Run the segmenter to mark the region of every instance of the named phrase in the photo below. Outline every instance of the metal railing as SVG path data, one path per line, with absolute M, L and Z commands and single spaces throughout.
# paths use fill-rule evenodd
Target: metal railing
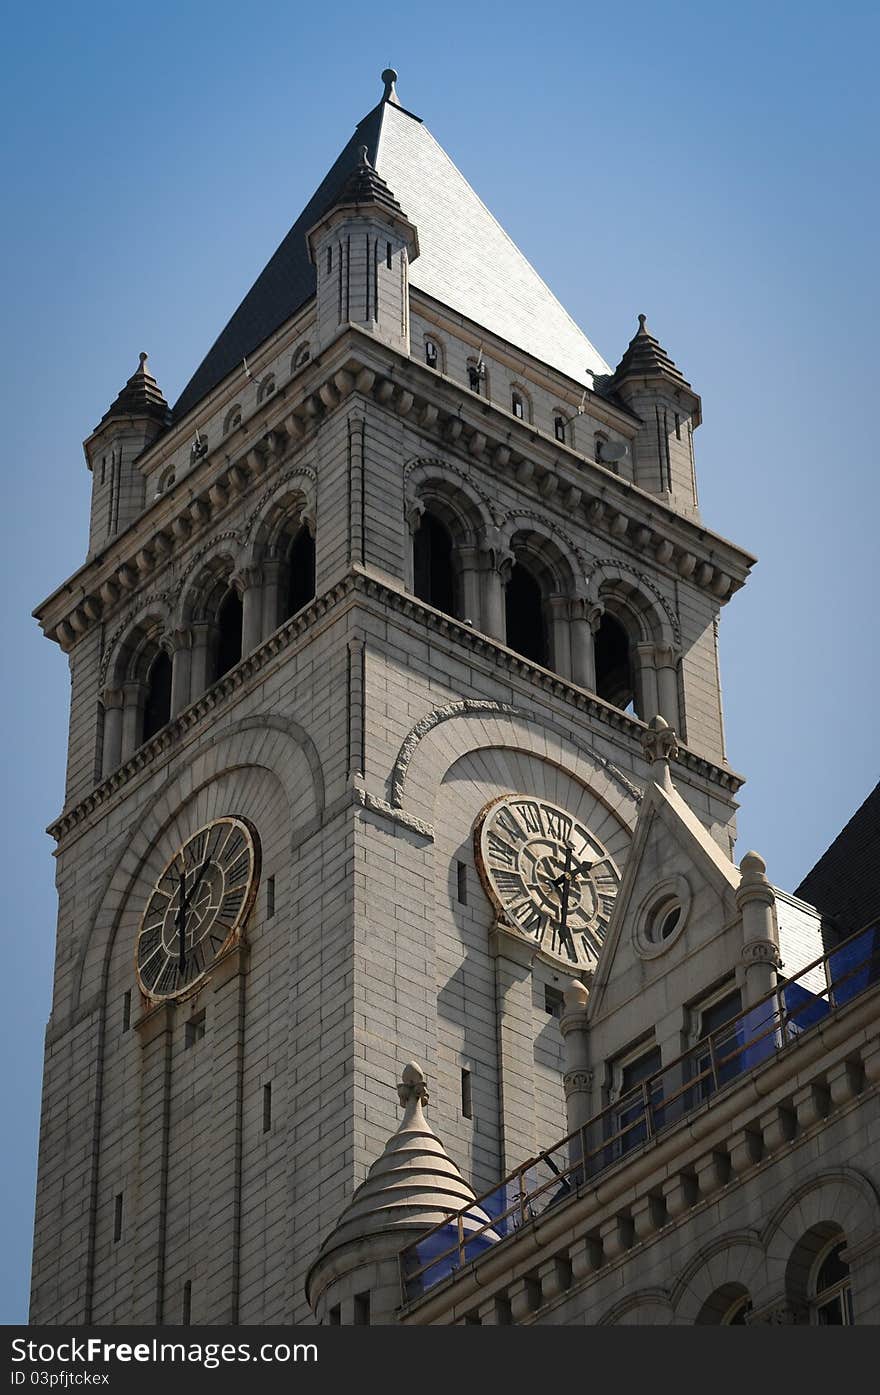
M 549 1149 L 521 1165 L 494 1188 L 418 1237 L 400 1256 L 403 1302 L 410 1302 L 509 1235 L 615 1165 L 635 1149 L 649 1143 L 736 1080 L 767 1062 L 826 1016 L 880 980 L 880 922 L 857 933 L 788 979 L 779 981 L 774 991 L 702 1040 Z M 817 969 L 826 982 L 816 992 Z

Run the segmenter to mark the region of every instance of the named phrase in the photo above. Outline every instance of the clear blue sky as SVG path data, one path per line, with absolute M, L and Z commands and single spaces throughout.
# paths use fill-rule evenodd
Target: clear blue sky
M 196 3 L 55 4 L 8 9 L 4 26 L 2 275 L 5 330 L 0 345 L 10 506 L 5 515 L 4 578 L 7 908 L 3 985 L 4 1244 L 0 1248 L 0 1322 L 25 1318 L 44 1023 L 48 1015 L 55 921 L 51 843 L 42 830 L 62 806 L 68 692 L 67 661 L 30 619 L 30 609 L 84 560 L 90 483 L 80 445 L 147 349 L 161 387 L 172 401 L 380 89 L 380 70 L 398 67 L 401 101 L 419 114 L 606 358 L 617 361 L 640 313 L 703 397 L 704 423 L 695 440 L 705 521 L 761 558 L 750 583 L 723 612 L 721 646 L 730 763 L 745 774 L 738 853 L 756 846 L 776 884 L 793 888 L 878 779 L 876 586 L 877 438 L 870 407 L 876 395 L 878 170 L 876 161 L 878 12 L 876 4 L 691 0 L 601 7 L 553 0 L 538 5 L 449 2 L 403 6 Z

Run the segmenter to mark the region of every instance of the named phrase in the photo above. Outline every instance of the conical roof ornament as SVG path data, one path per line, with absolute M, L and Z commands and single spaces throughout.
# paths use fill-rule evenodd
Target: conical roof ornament
M 322 1247 L 321 1256 L 374 1234 L 402 1231 L 423 1232 L 475 1202 L 475 1195 L 423 1114 L 429 1098 L 425 1073 L 413 1060 L 404 1067 L 397 1091 L 404 1116 Z M 489 1216 L 474 1204 L 465 1219 L 466 1232 L 491 1224 Z M 482 1237 L 488 1245 L 500 1238 L 489 1228 Z
M 382 100 L 384 102 L 390 102 L 399 106 L 400 104 L 395 85 L 398 78 L 398 74 L 393 68 L 389 67 L 384 70 L 381 75 L 383 83 L 385 84 Z
M 681 387 L 691 388 L 689 384 L 675 364 L 648 328 L 645 313 L 638 315 L 639 326 L 615 371 L 611 383 L 612 389 L 628 378 L 664 377 Z
M 101 420 L 102 424 L 111 419 L 119 417 L 148 417 L 167 425 L 170 415 L 168 404 L 155 379 L 148 369 L 148 354 L 141 350 L 138 366 Z

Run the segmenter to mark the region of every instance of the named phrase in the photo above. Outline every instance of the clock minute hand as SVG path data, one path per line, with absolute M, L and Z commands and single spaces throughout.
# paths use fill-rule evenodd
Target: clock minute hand
M 178 967 L 180 974 L 184 972 L 186 964 L 185 941 L 185 935 L 187 912 L 186 875 L 184 866 L 184 871 L 179 871 L 179 902 L 177 914 L 177 924 L 179 940 L 179 950 Z

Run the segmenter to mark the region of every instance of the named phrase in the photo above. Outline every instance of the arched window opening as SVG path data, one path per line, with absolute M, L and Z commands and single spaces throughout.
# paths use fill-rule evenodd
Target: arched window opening
M 514 416 L 520 419 L 524 419 L 525 413 L 524 400 L 520 393 L 513 389 L 511 396 L 511 410 Z
M 413 549 L 414 592 L 419 599 L 449 615 L 458 616 L 458 580 L 454 565 L 454 551 L 451 535 L 443 523 L 432 513 L 426 512 L 423 516 L 419 527 L 414 534 Z
M 696 1318 L 696 1325 L 747 1325 L 747 1317 L 752 1309 L 751 1299 L 747 1290 L 740 1284 L 732 1282 L 721 1286 L 706 1300 Z
M 142 740 L 146 742 L 169 722 L 171 714 L 171 694 L 172 666 L 170 656 L 161 649 L 153 660 L 147 673 L 143 720 Z
M 310 348 L 308 342 L 299 346 L 295 351 L 292 357 L 291 364 L 291 372 L 294 372 L 306 364 L 310 358 Z
M 288 557 L 288 584 L 284 620 L 294 615 L 314 598 L 316 574 L 315 567 L 315 544 L 314 540 L 306 527 L 302 527 L 292 542 Z
M 433 369 L 438 369 L 438 352 L 437 345 L 431 338 L 425 339 L 425 359 L 427 366 Z
M 470 390 L 478 394 L 485 395 L 484 390 L 484 386 L 486 378 L 486 371 L 485 364 L 481 355 L 479 359 L 469 359 L 467 364 L 468 380 Z
M 595 640 L 596 691 L 599 697 L 617 707 L 626 710 L 633 706 L 635 698 L 629 638 L 622 624 L 607 612 L 602 616 Z
M 240 662 L 242 647 L 242 623 L 243 615 L 241 599 L 233 587 L 225 594 L 217 613 L 218 632 L 214 681 L 219 680 L 223 675 Z
M 505 600 L 507 645 L 525 657 L 543 666 L 547 665 L 547 640 L 541 588 L 538 582 L 522 563 L 514 563 L 507 586 Z
M 566 442 L 566 425 L 565 418 L 559 414 L 554 417 L 554 433 L 557 440 L 564 443 Z
M 849 1266 L 841 1256 L 846 1243 L 844 1239 L 839 1239 L 823 1252 L 816 1263 L 811 1285 L 810 1306 L 810 1318 L 813 1325 L 854 1325 Z

